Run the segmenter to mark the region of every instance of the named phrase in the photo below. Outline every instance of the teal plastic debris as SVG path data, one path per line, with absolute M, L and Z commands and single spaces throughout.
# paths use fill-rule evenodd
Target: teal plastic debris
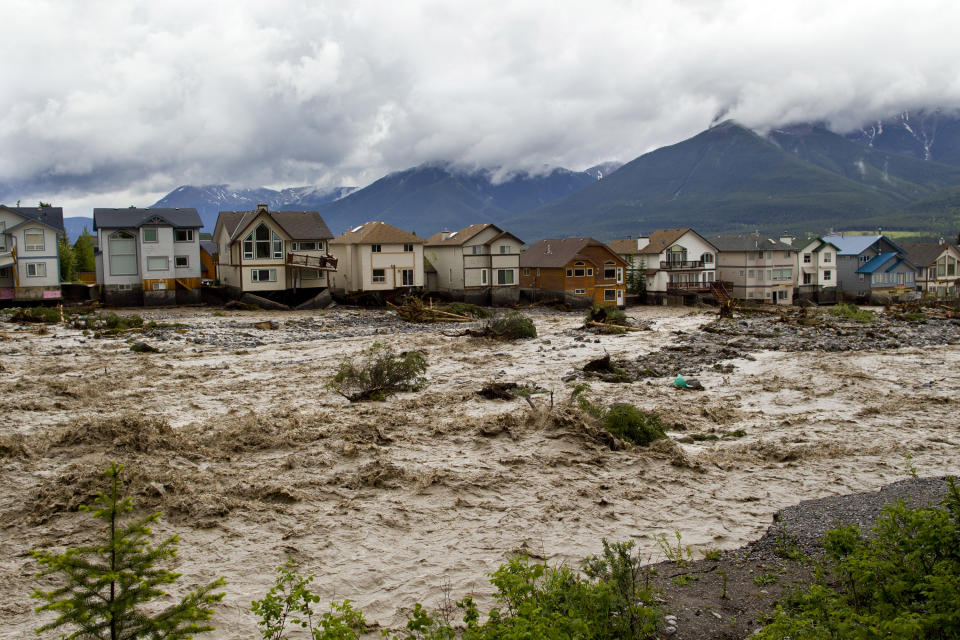
M 677 388 L 690 388 L 686 381 L 682 375 L 678 374 L 673 382 L 673 386 Z

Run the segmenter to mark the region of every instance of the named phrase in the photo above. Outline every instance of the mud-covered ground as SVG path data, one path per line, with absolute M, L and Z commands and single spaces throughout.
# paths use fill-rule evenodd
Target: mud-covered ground
M 942 475 L 958 471 L 960 328 L 948 320 L 861 326 L 832 320 L 820 329 L 828 338 L 799 351 L 780 347 L 801 331 L 785 322 L 760 343 L 756 326 L 778 319 L 736 318 L 721 325 L 713 312 L 658 308 L 631 308 L 627 314 L 654 330 L 599 336 L 581 331 L 582 314 L 533 310 L 539 338 L 510 344 L 454 335 L 461 326 L 402 324 L 390 312 L 340 308 L 315 312 L 241 312 L 196 308 L 140 311 L 145 319 L 177 326 L 100 339 L 58 324 L 45 335 L 11 323 L 0 326 L 1 386 L 0 441 L 0 638 L 24 638 L 39 622 L 28 594 L 38 583 L 29 549 L 71 546 L 94 540 L 88 516 L 76 510 L 101 488 L 99 474 L 111 459 L 127 464 L 129 488 L 139 507 L 164 512 L 158 535 L 181 534 L 177 568 L 186 587 L 223 575 L 229 583 L 211 638 L 253 637 L 256 632 L 249 601 L 262 597 L 273 581 L 273 569 L 290 556 L 316 577 L 315 589 L 326 600 L 350 598 L 381 626 L 402 625 L 406 605 L 438 605 L 446 585 L 454 597 L 491 592 L 485 575 L 518 550 L 569 564 L 599 549 L 601 539 L 634 540 L 651 563 L 664 559 L 653 538 L 678 531 L 693 549 L 733 549 L 762 536 L 776 511 L 805 499 L 869 491 L 908 475 Z M 384 402 L 351 404 L 324 386 L 340 361 L 376 343 L 427 353 L 429 384 L 423 391 L 399 394 Z M 610 449 L 609 440 L 568 403 L 572 384 L 587 381 L 595 403 L 629 402 L 662 415 L 672 438 L 649 448 Z M 665 352 L 686 354 L 662 364 L 661 376 L 614 384 L 577 373 L 584 364 L 607 353 L 637 376 Z M 485 400 L 475 393 L 489 381 L 517 381 L 552 391 L 531 397 L 533 402 Z M 677 373 L 695 373 L 705 391 L 675 391 L 668 384 Z M 158 347 L 161 353 L 131 353 L 134 340 Z M 893 341 L 863 341 L 864 330 L 893 336 Z M 852 351 L 832 348 L 846 339 Z M 253 326 L 273 320 L 274 330 Z

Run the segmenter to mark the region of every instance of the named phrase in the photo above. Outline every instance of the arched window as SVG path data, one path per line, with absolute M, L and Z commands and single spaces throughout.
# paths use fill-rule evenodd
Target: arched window
M 122 231 L 118 231 L 111 234 L 108 239 L 110 275 L 136 275 L 138 271 L 137 265 L 136 238 L 131 234 Z
M 708 252 L 701 255 L 701 260 L 704 265 L 713 264 L 714 260 L 713 254 Z
M 243 241 L 243 257 L 247 259 L 283 258 L 283 240 L 265 224 L 261 222 Z

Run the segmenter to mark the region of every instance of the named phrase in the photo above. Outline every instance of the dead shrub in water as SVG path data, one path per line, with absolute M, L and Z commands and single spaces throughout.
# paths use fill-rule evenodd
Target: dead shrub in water
M 604 306 L 595 304 L 590 307 L 585 318 L 585 327 L 598 334 L 622 334 L 626 332 L 626 327 L 630 327 L 630 323 L 625 313 L 618 308 L 610 306 Z
M 328 383 L 328 387 L 352 402 L 370 400 L 382 400 L 396 392 L 419 390 L 427 382 L 423 375 L 427 368 L 425 355 L 418 351 L 404 352 L 396 355 L 390 348 L 375 343 L 371 348 L 362 353 L 357 362 L 348 359 L 341 362 L 338 371 Z
M 499 317 L 488 323 L 486 330 L 487 335 L 498 339 L 507 340 L 514 340 L 528 338 L 535 338 L 537 335 L 536 327 L 531 319 L 518 311 L 513 311 L 503 316 Z
M 642 412 L 632 405 L 628 404 L 615 404 L 607 410 L 602 419 L 602 426 L 615 436 L 642 446 L 647 446 L 654 441 L 666 437 L 659 415 L 655 413 Z

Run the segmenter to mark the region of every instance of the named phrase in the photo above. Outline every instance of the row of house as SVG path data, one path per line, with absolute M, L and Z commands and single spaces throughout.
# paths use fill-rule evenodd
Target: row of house
M 251 211 L 220 212 L 211 240 L 200 240 L 201 219 L 195 209 L 94 209 L 96 276 L 105 303 L 162 305 L 200 302 L 203 282 L 217 280 L 232 295 L 251 293 L 273 298 L 302 296 L 325 288 L 342 295 L 389 292 L 419 287 L 481 304 L 513 304 L 521 300 L 561 300 L 571 305 L 600 304 L 623 306 L 629 286 L 643 280 L 647 292 L 655 296 L 709 295 L 717 299 L 735 298 L 777 304 L 791 304 L 797 296 L 832 302 L 840 294 L 867 299 L 876 294 L 927 293 L 942 297 L 957 295 L 960 253 L 955 245 L 944 242 L 899 245 L 883 234 L 850 236 L 834 234 L 799 241 L 787 237 L 773 238 L 757 233 L 706 237 L 689 228 L 658 230 L 647 236 L 617 240 L 606 244 L 589 237 L 544 239 L 524 249 L 524 241 L 494 224 L 475 224 L 459 230 L 439 232 L 425 239 L 380 221 L 364 222 L 334 237 L 318 212 L 271 211 L 264 204 Z M 61 208 L 0 207 L 0 300 L 36 300 L 60 298 L 58 239 L 64 236 Z

